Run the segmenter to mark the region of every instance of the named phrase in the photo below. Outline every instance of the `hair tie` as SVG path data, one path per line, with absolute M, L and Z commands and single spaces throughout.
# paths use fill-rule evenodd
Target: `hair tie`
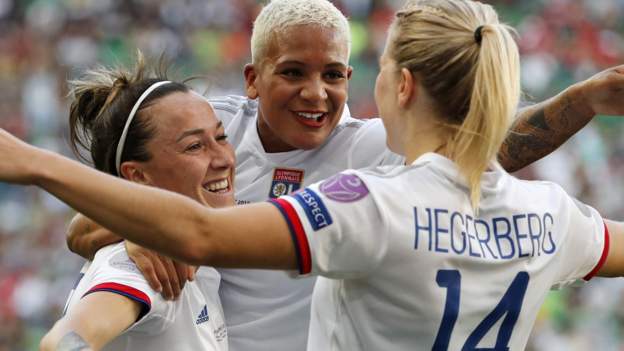
M 479 25 L 481 26 L 477 27 L 474 33 L 474 37 L 477 44 L 480 45 L 481 45 L 482 39 L 482 30 L 484 26 L 483 25 Z
M 160 81 L 153 84 L 145 90 L 135 103 L 128 117 L 120 138 L 119 142 L 116 149 L 116 155 L 115 164 L 117 173 L 121 178 L 120 166 L 121 162 L 121 158 L 123 151 L 129 127 L 135 116 L 140 106 L 145 99 L 156 89 L 161 86 L 172 82 L 168 81 Z

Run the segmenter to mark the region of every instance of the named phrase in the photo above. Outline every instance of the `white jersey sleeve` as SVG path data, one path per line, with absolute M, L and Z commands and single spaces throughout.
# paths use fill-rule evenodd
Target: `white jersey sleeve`
M 141 305 L 141 311 L 136 323 L 126 330 L 150 334 L 158 334 L 167 328 L 173 321 L 172 315 L 175 311 L 172 307 L 173 303 L 163 299 L 158 292 L 154 291 L 133 262 L 128 256 L 123 243 L 121 243 L 99 250 L 84 279 L 78 298 L 97 292 L 109 292 L 121 295 L 134 301 Z
M 566 286 L 581 279 L 588 280 L 595 275 L 605 262 L 609 249 L 609 234 L 601 216 L 596 210 L 568 196 L 564 196 L 563 203 L 564 209 L 559 216 L 565 216 L 559 219 L 566 223 L 568 230 L 566 240 L 563 240 L 559 249 L 558 270 L 554 287 Z
M 378 207 L 366 184 L 355 170 L 338 174 L 322 183 L 317 183 L 297 193 L 277 199 L 272 202 L 278 207 L 287 222 L 297 249 L 300 273 L 320 275 L 332 278 L 355 278 L 364 276 L 374 270 L 384 257 L 387 247 L 387 222 L 383 213 Z

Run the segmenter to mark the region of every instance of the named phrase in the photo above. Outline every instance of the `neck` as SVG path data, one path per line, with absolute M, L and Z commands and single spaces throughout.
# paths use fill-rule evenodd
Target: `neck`
M 296 148 L 286 143 L 273 133 L 262 117 L 261 115 L 261 111 L 258 111 L 258 115 L 256 128 L 262 145 L 266 153 L 273 153 L 286 152 L 296 150 Z
M 448 137 L 446 129 L 438 123 L 422 123 L 422 121 L 418 123 L 408 123 L 405 134 L 404 143 L 404 153 L 406 160 L 406 164 L 411 164 L 417 159 L 425 153 L 432 152 L 447 156 L 447 147 Z

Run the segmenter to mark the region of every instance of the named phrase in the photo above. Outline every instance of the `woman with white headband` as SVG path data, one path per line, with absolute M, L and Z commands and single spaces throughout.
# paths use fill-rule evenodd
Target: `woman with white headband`
M 166 80 L 161 73 L 155 78 L 149 77 L 140 55 L 136 73 L 102 70 L 90 71 L 82 80 L 73 82 L 74 100 L 71 105 L 70 120 L 72 146 L 79 156 L 79 146 L 89 149 L 94 164 L 97 169 L 133 182 L 171 190 L 213 207 L 233 206 L 234 202 L 232 189 L 234 162 L 234 152 L 225 135 L 223 127 L 208 102 L 183 84 Z M 218 292 L 220 281 L 220 274 L 212 267 L 201 267 L 176 301 L 165 300 L 158 291 L 153 290 L 128 255 L 124 243 L 116 243 L 102 248 L 82 270 L 78 282 L 69 297 L 64 315 L 42 341 L 42 350 L 206 350 L 219 351 L 228 349 L 227 333 Z M 174 267 L 168 259 L 160 258 L 165 266 L 160 269 L 173 271 Z

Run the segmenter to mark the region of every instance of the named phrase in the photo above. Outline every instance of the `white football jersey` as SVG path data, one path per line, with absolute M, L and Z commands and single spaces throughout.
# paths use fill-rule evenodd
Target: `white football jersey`
M 260 202 L 292 192 L 349 168 L 362 168 L 387 164 L 401 164 L 404 159 L 386 149 L 386 138 L 383 126 L 380 119 L 364 121 L 351 118 L 346 108 L 341 121 L 323 146 L 313 150 L 300 150 L 278 153 L 265 153 L 257 131 L 257 102 L 243 97 L 230 96 L 210 100 L 218 118 L 223 122 L 229 142 L 234 146 L 237 159 L 235 189 L 237 204 Z M 309 325 L 311 296 L 315 278 L 294 279 L 287 272 L 263 270 L 220 269 L 222 280 L 220 294 L 227 322 L 231 351 L 288 351 L 305 349 Z
M 142 304 L 142 311 L 138 321 L 104 347 L 103 350 L 117 351 L 124 350 L 192 350 L 228 351 L 227 331 L 218 295 L 220 276 L 214 268 L 202 267 L 197 271 L 195 281 L 187 283 L 179 298 L 174 301 L 164 300 L 159 293 L 151 289 L 143 276 L 128 256 L 123 242 L 100 249 L 92 262 L 86 264 L 77 283 L 68 300 L 66 310 L 71 311 L 81 298 L 91 293 L 102 291 L 116 293 Z
M 308 350 L 514 350 L 523 351 L 541 305 L 550 287 L 565 285 L 583 278 L 589 279 L 604 261 L 608 248 L 608 232 L 597 211 L 570 198 L 560 186 L 552 183 L 521 181 L 509 175 L 497 164 L 482 177 L 482 197 L 477 215 L 471 208 L 468 189 L 453 162 L 439 154 L 427 153 L 408 166 L 385 167 L 372 171 L 347 171 L 292 195 L 273 201 L 287 220 L 297 248 L 301 274 L 321 275 L 314 290 Z

